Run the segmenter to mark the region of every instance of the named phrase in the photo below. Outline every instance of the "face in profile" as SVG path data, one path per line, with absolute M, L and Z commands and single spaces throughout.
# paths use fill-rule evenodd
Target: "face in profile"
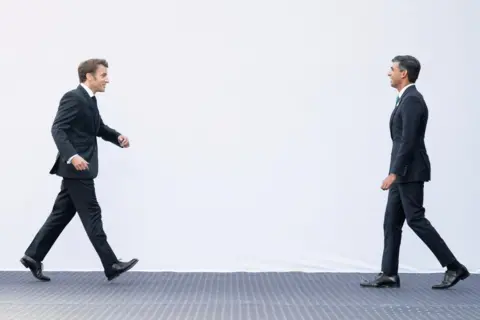
M 403 80 L 406 76 L 406 71 L 401 71 L 399 67 L 399 63 L 398 62 L 394 62 L 391 67 L 389 72 L 388 75 L 390 77 L 391 85 L 392 87 L 397 88 L 401 84 Z
M 88 75 L 87 73 L 87 78 L 89 85 L 90 88 L 95 92 L 104 92 L 106 88 L 106 86 L 109 82 L 108 73 L 108 68 L 102 65 L 98 65 L 98 66 L 94 74 L 89 73 Z

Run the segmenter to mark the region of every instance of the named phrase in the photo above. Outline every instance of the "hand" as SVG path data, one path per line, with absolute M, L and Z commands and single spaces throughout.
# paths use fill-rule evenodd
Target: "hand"
M 388 190 L 395 181 L 397 177 L 395 173 L 394 175 L 393 173 L 391 174 L 385 178 L 382 184 L 381 189 L 384 190 Z
M 87 170 L 89 169 L 88 165 L 90 164 L 82 158 L 83 157 L 77 155 L 73 158 L 71 163 L 72 163 L 76 170 L 81 171 Z
M 119 143 L 122 148 L 128 148 L 130 145 L 128 137 L 124 136 L 125 135 L 120 135 L 118 138 Z

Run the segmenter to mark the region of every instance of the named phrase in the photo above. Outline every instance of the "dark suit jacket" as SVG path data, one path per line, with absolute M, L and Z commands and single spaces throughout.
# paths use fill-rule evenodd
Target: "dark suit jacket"
M 59 176 L 72 179 L 93 179 L 97 177 L 99 164 L 98 161 L 98 155 L 97 136 L 105 140 L 120 146 L 118 140 L 119 133 L 113 129 L 104 124 L 96 104 L 83 87 L 79 85 L 77 88 L 70 91 L 63 95 L 55 118 L 51 129 L 51 133 L 58 150 L 57 158 L 50 172 Z M 76 154 L 82 156 L 89 164 L 89 170 L 81 171 L 77 171 L 72 164 L 67 164 L 68 159 Z
M 397 175 L 397 183 L 428 181 L 431 179 L 431 167 L 424 140 L 428 119 L 428 109 L 422 95 L 414 85 L 404 91 L 397 106 L 392 113 L 390 121 L 390 127 L 391 137 L 393 142 L 390 165 L 390 172 Z

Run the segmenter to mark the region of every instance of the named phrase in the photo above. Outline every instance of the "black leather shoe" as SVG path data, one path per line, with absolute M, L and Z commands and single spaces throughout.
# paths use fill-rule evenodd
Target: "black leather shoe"
M 116 278 L 121 274 L 126 272 L 132 268 L 138 263 L 138 259 L 133 259 L 127 262 L 120 262 L 120 261 L 112 265 L 110 269 L 106 274 L 108 281 L 110 281 Z
M 39 280 L 44 281 L 50 281 L 51 279 L 43 274 L 43 265 L 42 263 L 37 261 L 30 257 L 25 255 L 25 256 L 20 259 L 20 262 L 27 268 L 32 272 L 33 276 Z
M 464 280 L 470 276 L 470 274 L 466 267 L 462 265 L 458 270 L 453 271 L 448 269 L 445 273 L 443 281 L 439 284 L 435 285 L 432 286 L 432 289 L 447 289 L 452 287 L 457 284 L 460 280 Z
M 382 273 L 380 273 L 372 280 L 365 280 L 365 279 L 361 281 L 360 286 L 364 287 L 381 288 L 399 288 L 400 286 L 400 279 L 398 275 L 392 276 L 388 276 Z

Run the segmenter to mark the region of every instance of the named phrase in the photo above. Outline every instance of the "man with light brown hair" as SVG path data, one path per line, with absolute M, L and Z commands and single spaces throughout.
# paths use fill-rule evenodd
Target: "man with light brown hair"
M 101 260 L 107 280 L 112 280 L 133 267 L 139 261 L 135 258 L 127 262 L 119 261 L 110 246 L 103 228 L 101 209 L 97 201 L 94 180 L 98 174 L 98 153 L 97 136 L 122 148 L 130 147 L 129 139 L 104 123 L 97 106 L 96 93 L 105 91 L 106 86 L 109 82 L 107 61 L 103 59 L 90 59 L 81 63 L 78 68 L 78 74 L 80 83 L 78 87 L 65 93 L 61 99 L 59 107 L 51 129 L 52 136 L 58 150 L 56 160 L 50 172 L 63 178 L 60 191 L 57 197 L 52 210 L 45 223 L 36 235 L 20 261 L 37 279 L 50 282 L 50 278 L 44 275 L 42 262 L 61 233 L 77 212 L 90 240 Z

